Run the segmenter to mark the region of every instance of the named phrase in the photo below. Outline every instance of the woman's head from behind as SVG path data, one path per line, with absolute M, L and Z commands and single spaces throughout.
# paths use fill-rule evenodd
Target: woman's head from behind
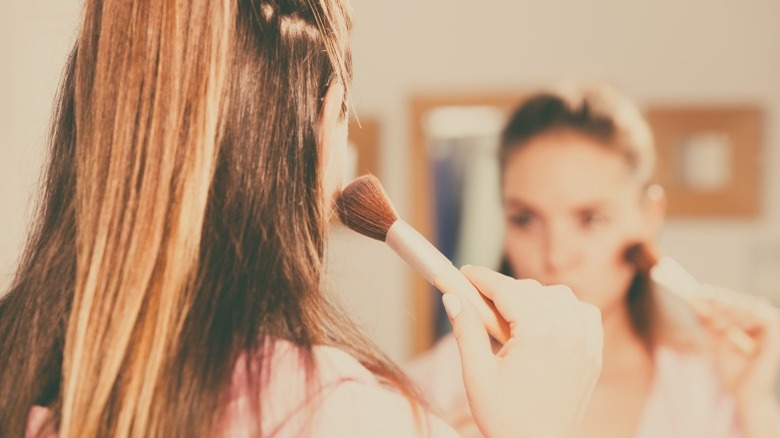
M 10 376 L 11 355 L 0 361 L 4 381 L 26 382 L 32 388 L 18 400 L 0 396 L 10 406 L 49 403 L 60 407 L 62 435 L 185 435 L 209 425 L 239 353 L 256 349 L 263 335 L 285 336 L 304 346 L 335 337 L 319 295 L 327 199 L 339 184 L 339 157 L 345 144 L 346 93 L 352 77 L 348 38 L 353 20 L 346 0 L 194 0 L 186 2 L 128 2 L 87 0 L 82 27 L 63 82 L 51 144 L 50 162 L 37 230 L 31 238 L 7 302 L 9 313 L 63 322 L 61 332 L 19 342 L 9 337 L 2 350 L 18 354 L 26 375 Z M 26 358 L 14 344 L 48 351 Z M 62 370 L 48 362 L 62 354 Z M 7 322 L 9 333 L 21 333 L 12 327 L 25 322 Z
M 654 164 L 654 154 L 650 130 L 637 108 L 628 100 L 610 88 L 598 87 L 576 87 L 531 95 L 514 113 L 503 132 L 500 153 L 502 199 L 506 220 L 505 254 L 510 269 L 515 276 L 534 278 L 546 284 L 567 284 L 583 300 L 599 307 L 607 319 L 614 309 L 625 308 L 626 296 L 635 280 L 637 270 L 623 259 L 627 245 L 653 236 L 660 224 L 663 203 L 649 187 Z M 629 309 L 633 319 L 641 318 L 644 310 Z

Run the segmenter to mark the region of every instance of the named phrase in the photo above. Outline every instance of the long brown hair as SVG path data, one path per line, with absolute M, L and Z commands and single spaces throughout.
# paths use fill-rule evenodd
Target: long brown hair
M 650 128 L 637 106 L 616 90 L 603 84 L 571 84 L 560 88 L 529 95 L 513 112 L 502 133 L 499 150 L 499 163 L 502 175 L 511 156 L 534 138 L 547 133 L 561 131 L 571 131 L 595 140 L 606 148 L 622 156 L 631 170 L 634 177 L 645 189 L 649 186 L 655 163 L 655 152 Z M 661 320 L 660 307 L 648 274 L 637 270 L 626 294 L 626 302 L 633 330 L 650 349 L 658 338 L 658 327 Z M 503 256 L 499 269 L 507 275 L 514 275 L 507 259 Z
M 61 436 L 210 436 L 217 422 L 239 356 L 257 358 L 246 366 L 257 369 L 265 336 L 286 338 L 302 346 L 308 376 L 312 376 L 311 345 L 323 343 L 345 348 L 382 379 L 410 395 L 401 373 L 363 338 L 321 290 L 326 220 L 317 127 L 324 93 L 332 82 L 351 83 L 351 65 L 348 38 L 353 23 L 346 0 L 208 0 L 141 2 L 87 0 L 79 38 L 69 60 L 58 97 L 43 193 L 35 224 L 9 294 L 0 302 L 0 436 L 21 436 L 31 406 L 39 404 L 51 407 Z M 250 383 L 261 391 L 259 376 Z

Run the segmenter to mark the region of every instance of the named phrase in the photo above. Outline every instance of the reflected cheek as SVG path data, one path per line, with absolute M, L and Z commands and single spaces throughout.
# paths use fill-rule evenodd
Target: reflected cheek
M 504 250 L 514 274 L 518 276 L 534 278 L 540 276 L 543 263 L 541 243 L 530 237 L 510 230 L 507 233 Z
M 623 302 L 626 293 L 634 276 L 634 269 L 623 261 L 620 246 L 602 242 L 602 245 L 590 248 L 584 253 L 584 263 L 581 270 L 570 276 L 571 286 L 581 300 L 595 305 L 604 311 L 618 305 Z
M 590 261 L 591 264 L 599 266 L 612 265 L 618 256 L 618 246 L 610 242 L 598 241 L 589 241 L 584 244 L 582 248 L 582 253 L 585 259 Z

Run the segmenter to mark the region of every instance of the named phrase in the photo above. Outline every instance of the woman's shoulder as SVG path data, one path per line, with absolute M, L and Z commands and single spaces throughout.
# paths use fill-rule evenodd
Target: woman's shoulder
M 259 405 L 262 413 L 262 426 L 265 431 L 283 423 L 303 406 L 308 405 L 312 406 L 321 401 L 323 394 L 339 384 L 352 381 L 368 385 L 378 385 L 376 378 L 359 361 L 340 349 L 328 346 L 313 346 L 309 355 L 306 349 L 284 339 L 266 338 L 255 357 L 250 358 L 245 354 L 238 359 L 234 368 L 226 417 L 232 429 L 248 429 L 242 424 L 254 418 L 254 407 Z M 254 380 L 259 385 L 260 394 L 255 394 Z
M 441 338 L 432 348 L 405 365 L 404 369 L 418 388 L 428 404 L 437 412 L 447 412 L 452 409 L 465 405 L 467 401 L 465 388 L 462 376 L 461 360 L 455 336 L 451 333 Z
M 335 347 L 320 345 L 311 347 L 309 362 L 307 350 L 287 340 L 267 338 L 260 348 L 255 358 L 249 358 L 245 355 L 241 356 L 236 363 L 232 380 L 231 399 L 246 395 L 251 377 L 259 379 L 264 392 L 274 393 L 277 385 L 284 385 L 287 390 L 283 392 L 291 395 L 296 393 L 296 389 L 307 389 L 311 382 L 322 388 L 340 381 L 357 381 L 369 384 L 378 384 L 376 377 L 356 359 L 344 351 Z
M 726 437 L 739 436 L 735 404 L 733 398 L 723 385 L 714 361 L 701 350 L 682 348 L 665 345 L 656 347 L 654 354 L 655 362 L 655 378 L 646 406 L 642 430 L 650 432 L 639 436 L 699 436 Z
M 311 349 L 315 372 L 316 380 L 320 386 L 324 386 L 343 381 L 353 381 L 368 384 L 377 385 L 378 381 L 372 372 L 351 355 L 340 348 L 324 345 L 315 345 Z M 287 381 L 291 378 L 303 378 L 305 370 L 303 366 L 303 349 L 292 342 L 277 339 L 273 341 L 272 352 L 270 356 L 268 373 L 271 384 L 275 380 Z
M 224 430 L 226 436 L 245 436 L 242 432 L 253 429 L 249 426 L 254 414 L 250 402 L 254 395 L 247 379 L 247 372 L 259 372 L 261 380 L 260 404 L 262 416 L 261 428 L 274 436 L 350 436 L 354 435 L 391 436 L 404 436 L 412 434 L 415 423 L 415 409 L 420 409 L 400 393 L 381 384 L 374 374 L 348 353 L 338 348 L 329 346 L 316 346 L 312 348 L 313 376 L 306 372 L 304 349 L 283 339 L 266 342 L 264 351 L 271 353 L 265 357 L 262 369 L 254 369 L 251 362 L 247 368 L 246 358 L 241 358 L 236 366 L 230 403 L 227 410 Z M 420 410 L 422 419 L 435 429 L 442 428 L 438 421 Z
M 731 395 L 724 386 L 717 368 L 714 359 L 703 350 L 690 348 L 678 348 L 670 346 L 661 346 L 656 348 L 655 354 L 656 376 L 656 386 L 667 392 L 676 392 L 679 399 L 686 399 L 689 403 L 702 405 L 730 405 L 733 401 Z
M 656 369 L 656 378 L 671 382 L 680 387 L 691 386 L 697 386 L 703 388 L 707 388 L 710 392 L 721 391 L 723 388 L 713 359 L 700 349 L 661 345 L 656 348 L 654 354 Z

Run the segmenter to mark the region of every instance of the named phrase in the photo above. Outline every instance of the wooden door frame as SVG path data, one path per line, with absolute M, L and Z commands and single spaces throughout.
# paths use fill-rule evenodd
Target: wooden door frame
M 409 109 L 411 177 L 411 207 L 410 224 L 432 242 L 436 232 L 432 213 L 433 203 L 429 167 L 429 159 L 426 152 L 426 137 L 422 119 L 430 111 L 436 108 L 450 106 L 490 106 L 505 109 L 507 113 L 517 107 L 527 94 L 516 90 L 512 90 L 505 92 L 417 94 L 413 95 L 409 102 Z M 416 355 L 430 348 L 433 343 L 433 303 L 429 292 L 432 286 L 422 277 L 415 273 L 412 277 L 410 290 L 413 316 L 412 321 L 412 331 L 413 335 L 412 354 Z

